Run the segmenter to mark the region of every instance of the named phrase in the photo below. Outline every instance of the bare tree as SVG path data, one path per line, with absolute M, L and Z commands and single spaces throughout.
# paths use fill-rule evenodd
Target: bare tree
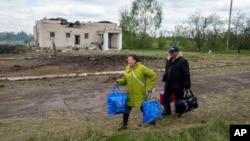
M 207 26 L 208 25 L 207 20 L 202 14 L 201 16 L 201 11 L 199 10 L 197 10 L 194 14 L 190 16 L 188 20 L 190 33 L 191 33 L 191 38 L 193 38 L 196 44 L 196 46 L 199 50 L 200 52 L 201 50 L 202 45 L 203 47 L 203 43 L 205 39 L 205 33 L 204 33 Z
M 235 18 L 234 16 L 233 24 L 234 26 L 232 30 L 233 30 L 234 34 L 235 42 L 238 54 L 239 52 L 240 54 L 240 49 L 245 48 L 250 45 L 250 18 L 247 18 L 245 15 L 245 14 L 239 12 L 239 14 L 238 12 Z
M 219 16 L 215 13 L 210 15 L 206 18 L 207 20 L 207 26 L 205 32 L 206 38 L 208 41 L 210 45 L 210 49 L 212 50 L 215 49 L 218 38 L 220 34 L 223 30 L 224 23 Z
M 172 31 L 172 35 L 174 38 L 174 44 L 178 45 L 178 42 L 183 38 L 189 39 L 189 30 L 188 26 L 184 25 L 186 24 L 184 23 L 181 25 L 176 25 L 173 32 Z

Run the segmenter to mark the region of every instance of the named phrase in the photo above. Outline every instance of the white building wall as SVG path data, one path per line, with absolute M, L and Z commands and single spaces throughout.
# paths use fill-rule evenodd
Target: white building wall
M 118 36 L 117 44 L 118 46 L 118 50 L 121 50 L 122 48 L 122 34 L 121 32 Z
M 108 50 L 108 33 L 104 33 L 104 37 L 103 38 L 104 42 L 103 46 L 103 50 Z
M 78 35 L 80 36 L 80 44 L 79 46 L 83 47 L 87 45 L 89 46 L 94 43 L 92 42 L 96 42 L 100 41 L 100 33 L 103 33 L 103 50 L 109 50 L 108 41 L 109 41 L 109 37 L 108 30 L 116 31 L 117 35 L 112 34 L 110 45 L 116 47 L 117 47 L 121 44 L 121 40 L 117 42 L 116 40 L 119 40 L 119 34 L 121 34 L 121 29 L 117 30 L 117 24 L 107 23 L 93 23 L 89 22 L 85 23 L 82 23 L 82 25 L 77 27 L 70 27 L 66 25 L 61 25 L 61 21 L 59 20 L 49 20 L 45 19 L 38 21 L 36 25 L 37 27 L 36 29 L 34 25 L 34 30 L 36 30 L 37 34 L 36 38 L 38 42 L 40 47 L 47 47 L 51 48 L 53 47 L 52 42 L 53 39 L 57 48 L 57 49 L 62 48 L 75 46 L 75 36 Z M 50 32 L 54 32 L 55 34 L 55 38 L 51 38 L 50 36 Z M 70 38 L 66 38 L 66 33 L 70 33 Z M 85 36 L 85 33 L 88 33 L 88 37 L 86 40 Z

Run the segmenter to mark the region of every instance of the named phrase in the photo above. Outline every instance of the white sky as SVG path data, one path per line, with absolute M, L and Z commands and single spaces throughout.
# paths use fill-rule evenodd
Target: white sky
M 0 32 L 17 32 L 24 31 L 33 34 L 33 27 L 35 23 L 35 20 L 39 20 L 45 17 L 50 18 L 55 18 L 59 17 L 67 19 L 69 22 L 82 21 L 109 21 L 113 22 L 118 23 L 119 19 L 119 11 L 123 8 L 131 9 L 132 2 L 135 0 L 0 0 Z M 208 15 L 215 13 L 224 19 L 228 19 L 229 15 L 230 1 L 232 0 L 158 0 L 159 3 L 161 3 L 163 9 L 164 17 L 161 30 L 172 30 L 174 26 L 180 24 L 196 11 L 201 10 L 203 15 L 207 16 Z M 245 13 L 248 18 L 250 14 L 250 0 L 233 0 L 233 9 L 232 14 L 234 15 L 239 12 Z

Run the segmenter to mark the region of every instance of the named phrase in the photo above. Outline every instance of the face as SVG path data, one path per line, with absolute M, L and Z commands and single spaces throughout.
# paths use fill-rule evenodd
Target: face
M 178 55 L 178 52 L 173 52 L 168 54 L 170 54 L 170 58 L 172 59 L 177 57 L 176 56 Z
M 130 67 L 134 67 L 135 63 L 136 65 L 136 60 L 132 59 L 134 58 L 130 56 L 127 58 L 128 64 Z

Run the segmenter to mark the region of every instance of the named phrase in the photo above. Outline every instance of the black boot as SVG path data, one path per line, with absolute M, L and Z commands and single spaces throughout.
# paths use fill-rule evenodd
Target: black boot
M 156 125 L 156 123 L 157 122 L 153 121 L 148 124 L 150 125 Z
M 168 110 L 168 111 L 164 108 L 163 112 L 162 113 L 163 116 L 170 115 L 171 115 L 171 111 Z
M 117 130 L 120 131 L 126 129 L 127 129 L 127 125 L 129 117 L 129 114 L 123 114 L 123 121 L 122 126 Z
M 181 117 L 183 113 L 176 113 L 176 117 L 181 118 Z

